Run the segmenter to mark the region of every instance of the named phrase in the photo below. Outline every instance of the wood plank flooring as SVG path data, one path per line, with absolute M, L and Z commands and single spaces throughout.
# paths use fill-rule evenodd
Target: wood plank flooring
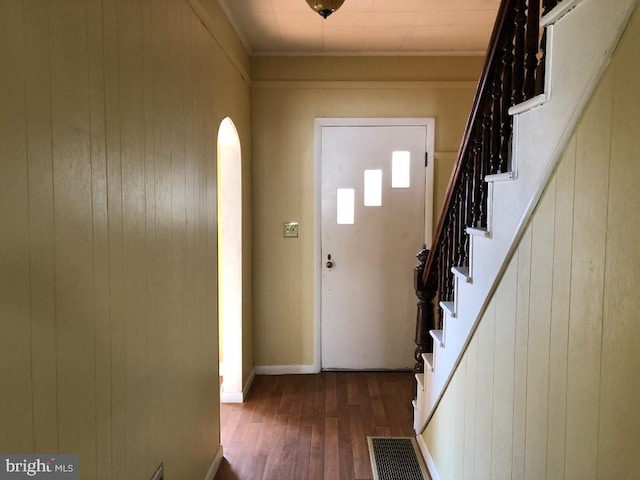
M 366 436 L 415 436 L 412 426 L 413 373 L 407 372 L 327 372 L 314 375 L 259 376 L 255 378 L 248 400 L 243 404 L 223 404 L 221 410 L 221 439 L 225 458 L 214 480 L 349 480 L 372 479 Z

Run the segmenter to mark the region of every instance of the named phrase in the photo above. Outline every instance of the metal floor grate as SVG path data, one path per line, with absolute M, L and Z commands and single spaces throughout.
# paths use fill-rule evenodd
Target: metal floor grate
M 374 480 L 426 480 L 430 478 L 428 474 L 415 439 L 411 437 L 367 437 L 369 446 L 369 450 Z

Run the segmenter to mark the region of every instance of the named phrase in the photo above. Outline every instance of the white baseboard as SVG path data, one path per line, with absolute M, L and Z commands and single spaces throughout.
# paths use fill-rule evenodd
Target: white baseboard
M 243 393 L 241 392 L 227 392 L 221 391 L 220 394 L 220 399 L 221 403 L 243 403 Z
M 439 475 L 434 461 L 426 444 L 422 435 L 417 435 L 416 439 L 424 460 L 432 480 L 441 480 Z
M 243 401 L 245 400 L 248 395 L 256 374 L 255 369 L 256 368 L 252 369 L 245 383 L 242 394 L 243 396 Z
M 300 374 L 310 374 L 319 373 L 313 365 L 275 365 L 271 366 L 255 366 L 255 375 L 277 375 Z
M 223 457 L 223 446 L 219 444 L 219 446 L 213 461 L 206 475 L 204 480 L 214 480 L 214 479 L 221 464 Z
M 248 378 L 245 384 L 242 392 L 228 392 L 220 391 L 220 399 L 221 403 L 243 403 L 247 396 L 249 392 L 251 386 L 255 377 L 255 369 L 252 369 Z

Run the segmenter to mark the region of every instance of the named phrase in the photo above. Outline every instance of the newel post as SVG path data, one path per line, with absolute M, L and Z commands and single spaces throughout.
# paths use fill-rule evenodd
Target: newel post
M 423 275 L 429 252 L 423 244 L 423 248 L 418 252 L 416 256 L 419 260 L 419 264 L 414 268 L 414 284 L 415 292 L 418 298 L 416 320 L 416 329 L 415 338 L 416 348 L 414 353 L 414 357 L 416 361 L 414 371 L 416 373 L 424 373 L 424 368 L 422 354 L 433 352 L 433 340 L 429 333 L 430 330 L 435 329 L 434 316 L 434 310 L 432 301 L 435 296 L 435 289 L 428 287 L 423 281 Z

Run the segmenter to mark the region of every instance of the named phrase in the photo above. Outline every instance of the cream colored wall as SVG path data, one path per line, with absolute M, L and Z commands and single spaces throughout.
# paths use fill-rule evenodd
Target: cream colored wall
M 582 118 L 484 317 L 434 416 L 423 435 L 442 479 L 626 479 L 637 478 L 640 462 L 637 452 L 640 441 L 640 349 L 640 298 L 635 290 L 640 278 L 640 229 L 637 221 L 640 202 L 637 183 L 640 176 L 640 57 L 636 54 L 640 38 L 640 15 L 637 11 Z
M 215 145 L 219 122 L 228 114 L 237 125 L 250 172 L 250 92 L 247 84 L 186 1 L 74 0 L 9 0 L 0 3 L 0 345 L 0 451 L 7 453 L 79 453 L 80 479 L 147 479 L 161 460 L 171 478 L 203 479 L 220 443 L 217 375 Z
M 257 57 L 252 59 L 253 176 L 254 262 L 254 316 L 256 365 L 312 365 L 314 357 L 314 119 L 320 117 L 436 117 L 436 183 L 440 185 L 448 180 L 452 158 L 457 151 L 483 61 L 479 58 L 334 58 Z M 295 221 L 300 223 L 298 239 L 282 239 L 282 222 Z M 445 157 L 444 169 L 439 162 Z

